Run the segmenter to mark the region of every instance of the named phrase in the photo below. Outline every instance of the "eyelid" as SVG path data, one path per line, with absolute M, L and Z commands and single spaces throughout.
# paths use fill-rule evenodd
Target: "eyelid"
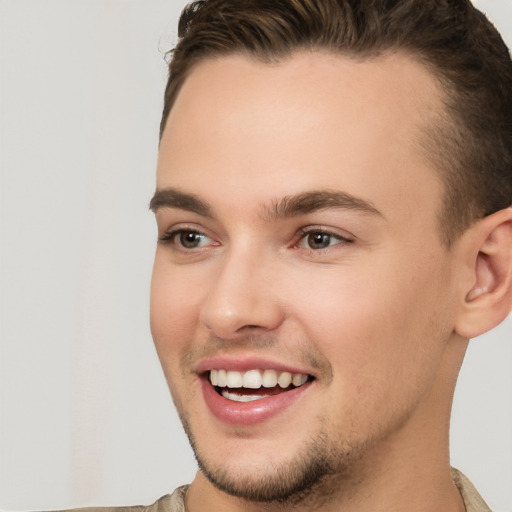
M 212 233 L 207 229 L 194 223 L 181 223 L 172 225 L 163 232 L 163 234 L 158 236 L 158 242 L 163 244 L 172 246 L 174 250 L 188 253 L 195 252 L 222 245 Z M 347 231 L 321 225 L 308 225 L 299 229 L 293 239 L 292 248 L 307 250 L 317 253 L 333 248 L 339 245 L 346 245 L 356 242 L 356 237 Z M 302 240 L 309 235 L 317 233 L 327 235 L 335 239 L 339 242 L 328 247 L 315 249 L 304 247 L 299 247 Z M 188 248 L 184 247 L 176 241 L 176 237 L 182 232 L 187 232 L 202 235 L 211 241 L 202 247 Z
M 166 231 L 158 238 L 160 242 L 168 243 L 173 241 L 174 238 L 179 234 L 184 232 L 191 233 L 199 235 L 203 235 L 209 238 L 206 234 L 198 230 L 193 229 L 181 228 L 176 229 L 170 229 Z
M 298 231 L 292 247 L 293 249 L 301 251 L 313 257 L 321 257 L 324 255 L 333 254 L 333 251 L 341 250 L 354 243 L 355 241 L 355 237 L 345 231 L 341 234 L 338 229 L 328 228 L 324 226 L 307 226 L 302 228 Z M 319 235 L 317 234 L 330 237 L 328 245 L 324 247 L 314 247 L 309 244 L 308 237 L 312 235 Z
M 167 244 L 178 250 L 182 250 L 188 252 L 192 251 L 193 249 L 187 249 L 174 242 L 174 238 L 181 233 L 185 232 L 199 234 L 197 235 L 202 235 L 209 239 L 214 243 L 207 245 L 209 246 L 215 246 L 220 245 L 218 241 L 204 229 L 194 225 L 188 224 L 176 224 L 165 230 L 163 234 L 158 236 L 158 242 L 163 244 Z M 195 249 L 200 249 L 205 247 L 200 247 Z
M 351 243 L 355 241 L 356 237 L 348 232 L 343 230 L 342 234 L 339 230 L 332 228 L 328 228 L 324 226 L 316 225 L 311 225 L 299 229 L 297 233 L 298 238 L 301 239 L 310 234 L 315 233 L 319 233 L 329 235 L 347 243 Z

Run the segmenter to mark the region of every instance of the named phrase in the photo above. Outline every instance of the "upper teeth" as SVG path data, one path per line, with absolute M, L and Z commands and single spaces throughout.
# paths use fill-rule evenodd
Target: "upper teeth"
M 297 387 L 305 384 L 308 378 L 307 374 L 293 374 L 289 372 L 278 372 L 274 370 L 266 370 L 262 371 L 255 369 L 244 372 L 220 370 L 212 369 L 209 374 L 209 378 L 212 385 L 220 387 L 257 389 L 262 387 L 269 388 L 274 387 L 278 385 L 282 388 L 287 388 L 292 384 Z

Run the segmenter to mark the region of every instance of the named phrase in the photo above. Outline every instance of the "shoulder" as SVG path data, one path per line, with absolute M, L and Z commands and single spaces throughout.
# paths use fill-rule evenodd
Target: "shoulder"
M 485 502 L 468 478 L 466 476 L 456 469 L 452 468 L 452 477 L 462 497 L 466 507 L 466 512 L 492 512 L 488 505 Z
M 179 487 L 171 494 L 164 496 L 151 505 L 147 505 L 112 507 L 89 507 L 74 509 L 62 510 L 58 512 L 185 512 L 185 497 L 189 486 L 185 486 Z

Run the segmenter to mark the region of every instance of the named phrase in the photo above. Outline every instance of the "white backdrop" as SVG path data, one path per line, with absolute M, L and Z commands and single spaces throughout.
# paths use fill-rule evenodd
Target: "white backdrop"
M 148 325 L 148 290 L 156 232 L 147 205 L 153 189 L 161 100 L 166 74 L 162 53 L 173 45 L 178 15 L 185 0 L 0 0 L 0 159 L 0 509 L 27 510 L 80 506 L 149 503 L 192 478 L 196 468 L 193 457 L 179 425 L 153 348 Z M 512 322 L 509 318 L 499 329 L 471 344 L 456 397 L 452 434 L 452 461 L 472 478 L 496 512 L 512 512 Z M 482 0 L 478 2 L 512 43 L 512 2 L 508 0 Z

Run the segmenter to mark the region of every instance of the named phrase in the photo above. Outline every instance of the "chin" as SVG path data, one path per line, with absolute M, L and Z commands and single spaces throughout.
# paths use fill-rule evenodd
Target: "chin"
M 352 481 L 351 470 L 354 466 L 356 449 L 333 447 L 326 434 L 319 433 L 301 444 L 302 448 L 295 451 L 294 456 L 287 456 L 275 449 L 273 458 L 262 456 L 256 461 L 254 457 L 246 456 L 247 461 L 239 460 L 230 462 L 229 454 L 221 457 L 206 453 L 191 433 L 187 426 L 186 430 L 200 470 L 213 486 L 225 493 L 251 502 L 287 504 L 291 505 L 317 502 L 328 498 L 333 488 L 339 489 L 342 481 Z M 337 485 L 333 485 L 333 480 L 338 481 Z

